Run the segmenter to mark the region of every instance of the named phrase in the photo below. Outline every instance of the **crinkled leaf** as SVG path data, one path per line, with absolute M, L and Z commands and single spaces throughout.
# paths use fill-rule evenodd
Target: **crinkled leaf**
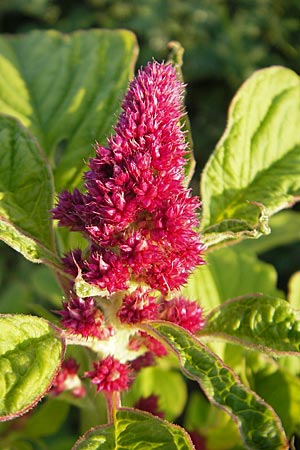
M 50 323 L 43 319 L 32 316 L 24 315 L 0 315 L 0 420 L 8 420 L 23 414 L 33 407 L 45 394 L 51 386 L 53 380 L 61 364 L 64 353 L 64 343 L 58 335 L 57 331 Z
M 54 263 L 52 227 L 50 220 L 49 213 L 53 200 L 53 188 L 51 170 L 36 141 L 21 125 L 18 121 L 13 118 L 5 116 L 0 116 L 0 238 L 5 242 L 21 253 L 28 259 L 34 262 L 39 262 L 45 259 Z
M 182 293 L 189 298 L 198 301 L 204 309 L 205 312 L 209 312 L 210 310 L 226 300 L 254 292 L 258 293 L 262 292 L 274 296 L 281 296 L 280 291 L 276 289 L 277 275 L 273 266 L 257 259 L 256 255 L 240 250 L 241 243 L 233 246 L 220 249 L 210 252 L 206 256 L 207 265 L 198 267 L 190 276 L 187 285 L 183 288 Z
M 169 345 L 179 359 L 183 372 L 190 378 L 198 382 L 210 401 L 230 414 L 237 423 L 246 449 L 282 450 L 289 448 L 280 422 L 273 409 L 254 393 L 242 384 L 235 373 L 204 345 L 189 333 L 176 325 L 164 322 L 152 322 L 147 329 L 152 330 L 152 334 Z
M 206 318 L 206 326 L 201 330 L 201 334 L 213 338 L 218 337 L 244 345 L 255 347 L 279 354 L 292 353 L 300 354 L 300 313 L 293 310 L 288 302 L 282 299 L 272 297 L 261 294 L 262 295 L 252 295 L 230 300 L 224 303 L 212 311 Z
M 246 235 L 256 237 L 269 231 L 268 220 L 271 215 L 295 202 L 300 195 L 300 135 L 299 131 L 300 115 L 300 81 L 298 75 L 291 70 L 281 67 L 272 67 L 255 72 L 240 89 L 233 100 L 229 112 L 228 124 L 224 134 L 209 161 L 203 173 L 201 187 L 203 204 L 202 231 L 208 245 L 212 245 L 228 240 L 240 238 Z
M 113 425 L 104 426 L 93 429 L 81 438 L 75 445 L 73 450 L 107 450 L 124 449 L 137 450 L 142 448 L 149 450 L 153 449 L 170 450 L 190 450 L 193 448 L 192 443 L 187 433 L 180 427 L 162 420 L 150 414 L 131 409 L 124 408 L 117 411 Z
M 14 116 L 34 135 L 55 169 L 56 190 L 73 187 L 81 181 L 81 175 L 85 164 L 92 150 L 92 146 L 96 140 L 103 141 L 110 133 L 121 98 L 131 78 L 137 50 L 135 37 L 131 32 L 123 30 L 96 30 L 78 31 L 68 34 L 62 34 L 56 31 L 35 31 L 19 36 L 5 36 L 0 39 L 0 60 L 1 64 L 0 95 L 0 112 Z

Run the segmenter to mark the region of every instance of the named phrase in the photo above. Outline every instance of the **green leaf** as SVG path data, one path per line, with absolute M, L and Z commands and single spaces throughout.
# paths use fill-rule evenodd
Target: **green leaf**
M 22 431 L 26 437 L 32 439 L 44 436 L 49 436 L 54 434 L 58 432 L 67 417 L 70 407 L 67 403 L 62 401 L 58 399 L 48 398 L 47 401 L 35 410 L 34 414 L 30 415 L 30 416 L 26 422 Z
M 62 34 L 56 31 L 34 31 L 20 36 L 5 36 L 0 39 L 1 78 L 0 83 L 0 112 L 11 115 L 19 119 L 24 126 L 28 128 L 36 138 L 55 170 L 56 187 L 58 192 L 63 188 L 71 188 L 81 182 L 81 175 L 96 140 L 103 142 L 112 129 L 120 101 L 131 77 L 137 52 L 136 39 L 131 32 L 123 30 L 95 30 L 79 31 L 69 34 Z
M 206 395 L 211 402 L 231 415 L 238 425 L 245 448 L 250 449 L 282 450 L 289 448 L 280 422 L 273 409 L 253 392 L 242 385 L 235 373 L 204 345 L 194 337 L 180 327 L 164 322 L 152 322 L 146 329 L 169 346 L 177 356 L 183 371 L 188 377 L 198 382 Z
M 200 332 L 202 336 L 206 336 L 210 339 L 214 339 L 217 337 L 233 342 L 278 354 L 300 354 L 300 313 L 293 310 L 288 302 L 282 299 L 257 294 L 230 300 L 224 303 L 212 311 L 206 318 L 206 325 Z
M 145 398 L 154 395 L 158 397 L 158 409 L 164 413 L 165 420 L 173 421 L 182 414 L 187 398 L 187 391 L 186 384 L 180 372 L 173 370 L 167 370 L 158 366 L 154 367 L 148 367 L 139 372 L 132 385 L 129 392 L 125 394 L 124 405 L 133 406 L 141 397 Z M 176 401 L 174 401 L 174 392 L 176 392 Z
M 27 314 L 31 312 L 29 306 L 31 299 L 32 301 L 31 293 L 28 288 L 18 279 L 17 279 L 7 285 L 1 289 L 0 308 L 0 312 L 4 314 L 23 313 Z
M 49 389 L 56 374 L 61 364 L 64 353 L 64 343 L 60 338 L 56 329 L 48 322 L 43 319 L 32 316 L 20 315 L 0 315 L 0 327 L 1 331 L 0 340 L 0 420 L 8 420 L 23 414 L 32 408 L 45 394 Z
M 61 308 L 62 294 L 61 290 L 59 287 L 58 282 L 54 275 L 49 269 L 48 267 L 42 266 L 34 266 L 28 275 L 29 275 L 30 279 L 30 285 L 34 294 L 35 294 L 38 299 L 43 299 L 45 303 L 46 299 L 50 304 L 56 308 Z M 49 306 L 49 304 L 46 305 Z
M 1 12 L 6 11 L 16 14 L 16 12 L 24 14 L 26 16 L 36 16 L 41 18 L 45 20 L 47 16 L 47 9 L 49 7 L 50 0 L 1 0 Z
M 254 254 L 244 251 L 241 247 L 242 243 L 233 246 L 220 249 L 210 252 L 206 256 L 207 265 L 198 267 L 190 276 L 187 284 L 182 290 L 182 294 L 192 300 L 197 300 L 204 309 L 204 312 L 209 311 L 225 301 L 229 299 L 251 293 L 258 293 L 262 292 L 274 296 L 279 297 L 284 295 L 280 291 L 276 289 L 277 275 L 273 266 L 257 259 Z
M 83 279 L 82 276 L 80 268 L 78 266 L 78 274 L 75 279 L 74 285 L 74 289 L 76 293 L 79 297 L 84 298 L 92 296 L 106 297 L 109 296 L 109 291 L 106 289 L 102 289 L 94 285 L 90 284 Z
M 288 284 L 288 298 L 289 302 L 293 308 L 298 309 L 300 309 L 300 271 L 294 273 L 291 277 Z
M 300 213 L 292 210 L 286 210 L 278 213 L 270 219 L 271 234 L 263 236 L 259 239 L 255 240 L 251 239 L 252 240 L 247 239 L 238 244 L 241 251 L 251 252 L 253 253 L 260 254 L 281 246 L 287 245 L 296 242 L 300 242 Z
M 269 217 L 276 212 L 291 205 L 300 195 L 300 136 L 299 132 L 300 112 L 300 85 L 298 75 L 290 70 L 282 67 L 273 67 L 255 72 L 240 89 L 234 98 L 229 111 L 228 125 L 223 136 L 218 144 L 203 173 L 201 188 L 203 204 L 202 231 L 208 246 L 217 244 L 223 241 L 249 236 L 256 237 L 269 232 Z
M 273 373 L 266 375 L 262 372 L 262 373 L 255 374 L 254 379 L 255 390 L 260 395 L 275 409 L 282 421 L 282 423 L 288 436 L 289 436 L 296 431 L 296 427 L 300 425 L 299 413 L 300 403 L 300 382 L 299 377 L 295 377 L 281 369 L 273 372 Z
M 107 414 L 106 401 L 104 395 L 99 394 L 95 396 L 95 390 L 91 386 L 91 382 L 90 385 L 87 385 L 86 396 L 85 394 L 84 401 L 84 405 L 80 408 L 79 412 L 80 416 L 80 434 L 84 433 L 91 428 L 107 423 Z M 72 397 L 72 401 L 74 402 L 74 397 Z M 71 399 L 71 396 L 68 397 Z M 79 399 L 82 401 L 83 399 Z
M 49 210 L 51 209 L 53 200 L 53 188 L 51 170 L 36 141 L 23 127 L 19 122 L 10 117 L 0 116 L 0 238 L 5 242 L 21 253 L 28 259 L 34 262 L 39 262 L 46 260 L 53 264 L 56 260 L 53 248 L 53 242 L 52 227 Z
M 137 450 L 142 448 L 146 450 L 156 449 L 160 448 L 166 450 L 192 450 L 192 443 L 187 433 L 180 427 L 172 424 L 146 413 L 131 409 L 122 408 L 116 412 L 115 420 L 113 425 L 104 426 L 93 429 L 81 438 L 75 445 L 73 450 L 107 450 L 124 449 Z
M 184 420 L 185 428 L 189 431 L 196 431 L 205 438 L 205 450 L 231 450 L 241 444 L 241 440 L 239 434 L 238 429 L 235 422 L 231 420 L 231 417 L 222 410 L 218 408 L 213 407 L 203 395 L 201 392 L 193 391 L 189 397 L 189 401 Z

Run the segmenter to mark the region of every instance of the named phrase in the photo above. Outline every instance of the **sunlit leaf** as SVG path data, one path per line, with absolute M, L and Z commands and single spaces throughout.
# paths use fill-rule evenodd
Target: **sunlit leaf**
M 187 285 L 182 289 L 182 293 L 192 300 L 197 300 L 204 309 L 206 315 L 213 308 L 229 299 L 251 293 L 264 293 L 270 295 L 279 297 L 284 295 L 276 287 L 277 275 L 273 266 L 264 262 L 259 260 L 253 253 L 244 251 L 240 246 L 241 244 L 215 250 L 206 255 L 206 265 L 198 267 L 189 277 Z
M 114 424 L 93 429 L 81 438 L 75 445 L 73 450 L 114 450 L 118 448 L 123 449 L 137 450 L 142 448 L 149 450 L 155 449 L 174 450 L 192 450 L 193 448 L 191 441 L 187 433 L 180 427 L 162 420 L 150 414 L 131 409 L 123 409 L 117 411 L 115 417 Z
M 300 309 L 300 271 L 297 271 L 299 272 L 294 273 L 290 279 L 288 285 L 288 298 L 289 302 L 293 308 Z
M 0 315 L 0 420 L 8 420 L 23 414 L 32 408 L 45 394 L 49 389 L 56 374 L 61 364 L 64 353 L 64 343 L 60 338 L 56 329 L 48 322 L 43 319 L 37 317 L 25 315 Z
M 227 128 L 203 172 L 201 187 L 203 204 L 202 229 L 207 245 L 214 245 L 222 242 L 247 236 L 257 237 L 269 233 L 269 217 L 276 212 L 291 205 L 300 195 L 300 135 L 299 131 L 300 115 L 300 81 L 298 75 L 291 70 L 281 67 L 273 67 L 255 72 L 242 86 L 234 98 L 230 108 Z
M 185 428 L 189 431 L 196 431 L 205 439 L 205 450 L 235 450 L 241 446 L 241 441 L 236 424 L 231 418 L 231 417 L 222 410 L 211 405 L 201 392 L 193 391 L 189 397 L 189 400 L 184 420 Z
M 292 210 L 284 210 L 271 217 L 270 222 L 271 234 L 263 236 L 259 239 L 244 240 L 240 243 L 238 245 L 241 252 L 253 252 L 257 254 L 260 254 L 281 246 L 289 245 L 295 242 L 300 242 L 300 213 Z
M 271 352 L 280 354 L 293 353 L 300 354 L 300 315 L 298 311 L 293 310 L 288 302 L 282 299 L 272 297 L 261 294 L 262 295 L 252 295 L 230 300 L 224 303 L 212 311 L 206 318 L 206 324 L 200 333 L 210 338 L 218 337 L 244 345 L 251 346 Z

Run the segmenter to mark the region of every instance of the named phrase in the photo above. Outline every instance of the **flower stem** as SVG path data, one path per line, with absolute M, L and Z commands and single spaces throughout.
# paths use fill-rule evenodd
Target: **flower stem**
M 105 395 L 107 411 L 107 415 L 108 423 L 113 423 L 114 421 L 116 411 L 121 408 L 121 403 L 120 392 L 118 391 L 115 391 L 111 392 L 107 392 L 103 395 Z

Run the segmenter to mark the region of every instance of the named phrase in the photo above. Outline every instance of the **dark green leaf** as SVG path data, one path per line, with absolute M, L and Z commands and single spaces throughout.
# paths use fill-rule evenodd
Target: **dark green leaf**
M 56 31 L 35 31 L 19 36 L 2 37 L 0 41 L 1 74 L 0 87 L 0 112 L 11 115 L 19 119 L 24 126 L 28 128 L 36 138 L 55 170 L 56 187 L 58 192 L 63 188 L 70 188 L 81 182 L 82 171 L 96 141 L 104 142 L 107 135 L 111 133 L 122 96 L 132 75 L 137 49 L 135 37 L 131 32 L 123 30 L 95 30 L 79 31 L 69 34 L 62 34 Z
M 58 432 L 58 431 L 67 417 L 70 407 L 67 403 L 62 401 L 58 399 L 49 398 L 46 402 L 41 405 L 28 419 L 25 424 L 24 428 L 22 431 L 26 437 L 31 439 L 40 437 L 45 436 L 49 436 Z
M 0 120 L 0 238 L 5 242 L 21 253 L 28 259 L 34 262 L 39 262 L 46 260 L 52 263 L 56 260 L 53 250 L 53 238 L 49 212 L 53 203 L 53 193 L 52 176 L 47 161 L 41 152 L 35 139 L 15 119 L 1 115 Z
M 204 345 L 189 333 L 176 325 L 164 322 L 152 322 L 147 329 L 152 330 L 152 334 L 167 344 L 176 354 L 182 367 L 183 372 L 190 378 L 198 382 L 206 395 L 211 402 L 229 413 L 238 424 L 245 448 L 256 450 L 281 450 L 289 448 L 280 422 L 273 410 L 259 397 L 240 382 L 236 374 Z
M 276 411 L 281 419 L 286 432 L 288 436 L 295 432 L 296 427 L 300 425 L 299 411 L 300 405 L 300 382 L 299 377 L 294 376 L 282 370 L 276 370 L 267 375 L 263 373 L 254 374 L 254 384 L 256 392 L 264 398 Z

